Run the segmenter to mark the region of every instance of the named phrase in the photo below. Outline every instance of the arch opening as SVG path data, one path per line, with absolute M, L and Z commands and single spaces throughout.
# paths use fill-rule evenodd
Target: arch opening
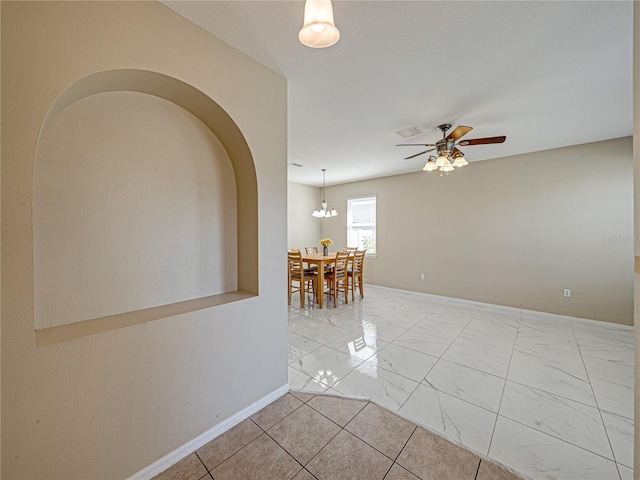
M 79 110 L 78 106 L 106 96 L 126 96 L 130 99 L 150 95 L 175 106 L 164 106 L 178 116 L 176 105 L 193 116 L 213 140 L 207 141 L 212 145 L 219 143 L 219 155 L 226 156 L 232 167 L 228 169 L 229 178 L 235 182 L 235 191 L 227 191 L 226 195 L 235 195 L 234 218 L 235 235 L 225 235 L 233 240 L 233 248 L 226 248 L 220 259 L 234 264 L 233 286 L 238 285 L 231 291 L 228 280 L 224 286 L 202 291 L 202 295 L 187 292 L 185 300 L 168 295 L 169 303 L 159 304 L 158 298 L 141 303 L 142 308 L 135 308 L 135 301 L 116 313 L 98 307 L 89 317 L 78 320 L 72 318 L 70 322 L 58 319 L 48 322 L 36 311 L 36 345 L 45 345 L 174 315 L 247 298 L 258 294 L 257 182 L 252 155 L 241 131 L 232 119 L 216 102 L 199 90 L 186 83 L 159 73 L 141 70 L 124 69 L 99 72 L 78 80 L 65 89 L 51 107 L 42 124 L 36 150 L 36 162 L 42 146 L 47 148 L 47 132 L 53 132 L 57 126 L 57 119 L 64 119 L 68 112 Z M 38 196 L 34 195 L 34 235 L 38 230 L 38 209 Z M 37 187 L 39 169 L 37 161 L 34 170 L 34 194 Z M 38 296 L 38 267 L 35 271 L 36 297 Z M 34 238 L 34 258 L 37 262 L 37 238 Z M 209 204 L 216 203 L 216 199 L 208 198 Z M 47 228 L 63 228 L 54 224 Z M 174 242 L 180 242 L 178 233 Z M 46 301 L 41 310 L 46 311 Z

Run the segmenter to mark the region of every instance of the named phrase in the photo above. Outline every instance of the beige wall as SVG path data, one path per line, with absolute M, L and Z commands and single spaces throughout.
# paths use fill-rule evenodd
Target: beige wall
M 53 123 L 38 147 L 34 178 L 34 252 L 35 324 L 38 329 L 183 301 L 237 290 L 237 225 L 236 192 L 233 168 L 226 150 L 216 136 L 191 113 L 169 101 L 137 92 L 109 92 L 88 97 L 71 105 Z
M 634 175 L 634 225 L 635 239 L 640 238 L 640 2 L 634 2 L 633 65 L 633 103 L 634 134 L 633 141 Z M 634 308 L 635 330 L 635 365 L 634 404 L 635 408 L 634 415 L 636 419 L 640 418 L 640 367 L 640 319 L 640 271 L 636 270 L 634 277 Z M 636 474 L 640 473 L 640 422 L 635 422 L 634 439 L 634 470 Z M 635 251 L 636 262 L 640 261 L 640 245 L 636 242 Z
M 2 335 L 1 333 L 2 329 L 1 322 L 0 320 L 0 433 L 2 430 L 1 416 L 2 408 L 2 393 L 1 370 L 2 372 L 1 364 L 2 364 L 1 360 L 2 356 L 1 353 Z M 0 479 L 2 476 L 2 463 L 1 461 L 2 457 L 1 440 L 0 443 Z M 2 9 L 0 5 L 0 59 L 1 57 L 1 37 L 2 39 L 1 30 L 1 17 Z M 0 280 L 0 313 L 2 309 L 2 294 L 2 283 Z M 2 237 L 2 222 L 1 220 L 2 216 L 0 207 L 0 240 Z M 2 263 L 2 250 L 0 247 L 0 266 Z M 0 115 L 0 138 L 1 136 L 1 119 L 2 115 Z M 0 151 L 0 172 L 1 170 L 1 162 L 2 154 Z M 0 199 L 1 197 L 1 181 L 0 183 Z M 0 72 L 0 85 L 1 83 L 1 74 Z M 1 106 L 1 96 L 0 94 L 0 104 Z M 0 106 L 0 112 L 2 111 Z M 1 239 L 0 244 L 1 246 Z M 1 73 L 1 67 L 0 70 Z
M 365 280 L 372 284 L 625 324 L 633 324 L 633 210 L 631 137 L 613 140 L 473 163 L 447 176 L 422 172 L 334 186 L 327 189 L 327 197 L 343 215 L 323 222 L 322 236 L 330 236 L 339 246 L 346 244 L 346 199 L 351 196 L 377 194 L 377 257 L 365 263 Z M 571 289 L 571 298 L 563 298 L 564 288 Z
M 303 252 L 305 247 L 310 246 L 317 246 L 321 236 L 321 225 L 326 219 L 315 218 L 311 216 L 314 209 L 320 208 L 320 189 L 310 186 L 292 182 L 288 182 L 288 248 L 300 248 Z
M 286 157 L 286 80 L 245 56 L 157 2 L 2 2 L 2 180 L 1 184 L 2 278 L 2 478 L 114 479 L 130 476 L 287 384 L 285 283 L 271 281 L 285 276 L 286 168 L 281 159 Z M 88 75 L 110 69 L 137 69 L 153 71 L 186 82 L 216 101 L 239 126 L 253 155 L 259 195 L 259 296 L 43 347 L 35 347 L 33 219 L 32 212 L 35 150 L 40 129 L 51 105 L 68 86 Z M 111 272 L 100 271 L 112 283 L 124 259 L 116 259 Z M 133 241 L 149 241 L 145 234 L 133 231 Z M 138 140 L 127 145 L 129 153 L 140 147 Z M 175 300 L 164 296 L 153 300 L 170 302 Z M 256 364 L 269 365 L 269 369 L 255 369 Z M 69 283 L 68 271 L 59 281 Z M 176 286 L 174 278 L 165 278 L 169 285 Z M 182 190 L 177 201 L 187 201 Z M 206 291 L 209 286 L 191 284 Z M 246 199 L 239 197 L 238 208 Z

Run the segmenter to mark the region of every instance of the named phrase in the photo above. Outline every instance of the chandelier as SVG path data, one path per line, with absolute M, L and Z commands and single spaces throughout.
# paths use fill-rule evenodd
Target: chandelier
M 312 214 L 313 217 L 322 218 L 329 217 L 333 217 L 338 215 L 337 211 L 332 207 L 328 205 L 325 199 L 325 175 L 326 169 L 322 169 L 323 174 L 322 199 L 321 209 L 315 209 Z

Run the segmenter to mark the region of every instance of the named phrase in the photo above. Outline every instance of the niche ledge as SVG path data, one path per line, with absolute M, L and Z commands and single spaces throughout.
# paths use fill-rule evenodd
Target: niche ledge
M 133 311 L 51 327 L 35 330 L 35 339 L 36 347 L 48 346 L 96 334 L 166 318 L 254 297 L 254 294 L 242 291 L 235 291 L 154 307 Z

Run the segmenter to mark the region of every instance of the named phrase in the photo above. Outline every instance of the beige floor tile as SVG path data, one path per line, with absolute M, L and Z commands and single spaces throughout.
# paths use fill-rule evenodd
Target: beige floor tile
M 332 480 L 348 478 L 350 480 L 382 480 L 391 466 L 393 461 L 343 429 L 320 453 L 310 461 L 306 468 L 319 480 Z
M 267 434 L 263 434 L 210 472 L 215 480 L 290 480 L 302 467 L 273 440 Z
M 303 469 L 291 480 L 316 480 L 314 476 L 310 474 L 307 470 Z
M 476 480 L 518 480 L 518 477 L 494 464 L 483 460 L 480 465 L 477 475 Z
M 479 457 L 421 428 L 417 428 L 413 435 L 397 459 L 397 463 L 424 480 L 474 480 L 480 461 Z
M 178 479 L 183 480 L 199 480 L 202 476 L 207 475 L 207 470 L 195 453 L 192 453 L 175 464 L 171 467 L 155 477 L 153 480 L 174 480 Z
M 211 470 L 263 433 L 262 431 L 250 418 L 245 420 L 205 445 L 196 451 L 201 460 L 206 466 L 208 470 Z
M 380 407 L 372 403 L 368 403 L 365 408 L 358 413 L 345 428 L 345 429 L 386 455 L 394 461 L 402 450 L 416 427 L 413 423 L 401 418 L 387 410 Z
M 300 400 L 304 403 L 308 402 L 310 400 L 314 397 L 314 395 L 302 392 L 292 391 L 288 392 Z
M 340 431 L 340 427 L 327 418 L 306 405 L 303 405 L 269 430 L 268 434 L 283 448 L 301 464 L 305 465 Z
M 250 417 L 255 423 L 263 429 L 266 430 L 270 428 L 281 420 L 287 415 L 292 412 L 304 403 L 292 395 L 287 393 L 258 412 Z
M 307 404 L 342 427 L 343 427 L 350 421 L 364 408 L 367 403 L 366 401 L 356 400 L 324 395 L 317 395 L 307 403 Z
M 420 479 L 402 467 L 395 463 L 394 464 L 389 472 L 385 477 L 384 480 L 420 480 Z

